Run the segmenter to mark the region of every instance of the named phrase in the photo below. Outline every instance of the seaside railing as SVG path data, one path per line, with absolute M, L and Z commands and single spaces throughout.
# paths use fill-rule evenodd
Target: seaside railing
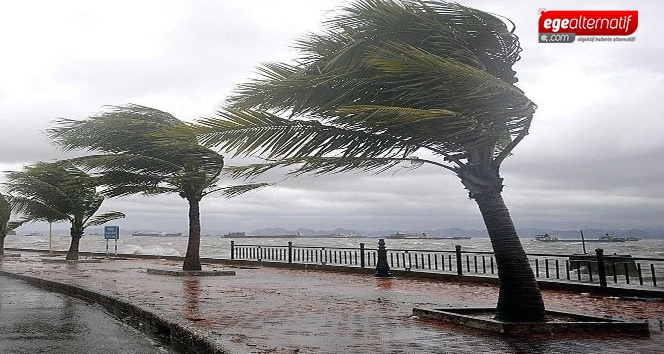
M 664 258 L 633 257 L 626 255 L 604 255 L 602 249 L 597 249 L 595 254 L 554 254 L 540 253 L 526 254 L 537 279 L 542 279 L 596 284 L 605 287 L 610 284 L 633 285 L 657 287 L 664 285 Z M 337 247 L 297 246 L 290 242 L 285 246 L 238 244 L 231 240 L 231 259 L 270 262 L 313 264 L 368 268 L 376 267 L 378 260 L 377 249 L 368 247 L 362 242 L 357 248 Z M 497 277 L 497 269 L 493 252 L 464 251 L 459 245 L 453 250 L 431 250 L 387 249 L 387 262 L 390 268 L 396 270 L 479 276 Z

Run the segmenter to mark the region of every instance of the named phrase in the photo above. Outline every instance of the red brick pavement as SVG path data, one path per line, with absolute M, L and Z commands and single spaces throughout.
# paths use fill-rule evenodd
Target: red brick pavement
M 76 285 L 105 294 L 114 295 L 138 305 L 180 316 L 218 336 L 246 346 L 255 352 L 264 353 L 600 353 L 664 353 L 664 301 L 631 301 L 567 292 L 543 291 L 547 309 L 591 314 L 620 319 L 649 321 L 652 335 L 648 338 L 592 335 L 542 336 L 530 338 L 512 338 L 411 317 L 412 307 L 479 306 L 495 306 L 497 287 L 490 285 L 474 285 L 405 278 L 397 279 L 379 279 L 366 275 L 270 268 L 250 269 L 235 268 L 236 276 L 179 277 L 147 274 L 147 268 L 179 269 L 181 261 L 133 259 L 71 264 L 43 262 L 38 254 L 24 253 L 22 257 L 0 260 L 2 270 Z M 203 265 L 208 270 L 229 268 L 216 264 Z

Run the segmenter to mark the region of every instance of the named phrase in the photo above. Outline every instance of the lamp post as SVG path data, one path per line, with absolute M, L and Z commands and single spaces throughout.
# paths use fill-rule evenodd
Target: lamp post
M 390 272 L 390 268 L 387 261 L 387 251 L 385 245 L 384 239 L 379 239 L 378 246 L 378 252 L 377 250 L 378 257 L 376 267 L 376 271 L 374 275 L 376 277 L 392 277 Z

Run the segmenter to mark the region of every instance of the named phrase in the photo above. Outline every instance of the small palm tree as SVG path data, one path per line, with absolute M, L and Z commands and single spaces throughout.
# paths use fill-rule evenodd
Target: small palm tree
M 71 244 L 66 256 L 66 260 L 77 260 L 79 256 L 79 243 L 86 227 L 101 225 L 109 221 L 125 217 L 123 213 L 114 211 L 95 216 L 105 199 L 96 190 L 98 183 L 97 179 L 89 175 L 84 171 L 72 164 L 66 162 L 54 163 L 39 162 L 20 171 L 8 173 L 6 185 L 12 196 L 9 200 L 9 204 L 12 210 L 22 213 L 27 221 L 68 221 L 71 225 L 70 231 L 71 239 Z
M 6 197 L 2 194 L 0 194 L 0 256 L 4 256 L 4 249 L 5 239 L 9 231 L 15 230 L 17 228 L 25 222 L 25 220 L 17 221 L 10 221 L 11 215 L 11 209 Z
M 199 145 L 196 135 L 187 125 L 170 114 L 156 109 L 137 105 L 113 106 L 102 113 L 81 121 L 65 119 L 58 120 L 58 127 L 49 130 L 49 134 L 55 143 L 68 150 L 85 149 L 94 154 L 74 160 L 99 174 L 100 183 L 105 186 L 102 194 L 112 197 L 140 194 L 149 196 L 163 194 L 174 193 L 187 200 L 189 207 L 189 235 L 183 270 L 201 270 L 200 255 L 200 202 L 203 197 L 215 192 L 221 192 L 224 196 L 231 197 L 268 185 L 263 182 L 221 187 L 219 177 L 224 167 L 224 157 L 217 152 Z
M 495 254 L 500 282 L 497 318 L 508 321 L 543 321 L 545 312 L 540 291 L 501 194 L 503 186 L 499 171 L 501 164 L 527 134 L 536 107 L 515 84 L 517 80 L 512 65 L 518 60 L 521 49 L 517 37 L 502 20 L 490 14 L 454 3 L 439 1 L 393 0 L 361 0 L 347 6 L 335 17 L 326 22 L 327 30 L 321 34 L 312 34 L 298 42 L 296 46 L 303 54 L 294 64 L 272 63 L 259 68 L 263 76 L 240 86 L 227 109 L 219 112 L 219 117 L 202 120 L 198 129 L 204 143 L 240 154 L 256 154 L 265 158 L 266 162 L 232 169 L 233 177 L 252 177 L 278 166 L 289 166 L 292 174 L 312 173 L 317 174 L 351 171 L 384 171 L 396 166 L 417 167 L 424 165 L 436 166 L 456 174 L 479 207 L 489 234 Z

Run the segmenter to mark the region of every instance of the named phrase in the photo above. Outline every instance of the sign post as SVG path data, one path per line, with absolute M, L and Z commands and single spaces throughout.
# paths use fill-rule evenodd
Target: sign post
M 115 254 L 117 257 L 117 241 L 119 238 L 119 226 L 105 226 L 104 231 L 104 237 L 106 241 L 106 253 L 107 259 L 109 256 L 109 249 L 108 241 L 111 239 L 115 240 Z

